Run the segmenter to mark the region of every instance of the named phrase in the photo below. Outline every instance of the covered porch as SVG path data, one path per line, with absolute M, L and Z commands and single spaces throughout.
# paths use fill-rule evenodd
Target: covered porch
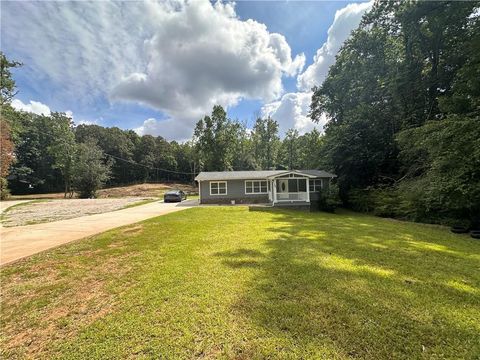
M 310 204 L 310 181 L 316 177 L 296 171 L 285 171 L 287 172 L 268 178 L 269 186 L 269 192 L 268 190 L 269 199 L 273 205 L 300 205 L 304 204 L 306 205 Z

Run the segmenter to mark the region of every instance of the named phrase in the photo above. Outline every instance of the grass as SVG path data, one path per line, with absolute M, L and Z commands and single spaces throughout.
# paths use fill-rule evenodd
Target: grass
M 154 202 L 159 201 L 159 199 L 158 198 L 154 198 L 152 199 L 148 199 L 140 200 L 140 201 L 129 204 L 120 209 L 116 210 L 116 211 L 125 209 L 139 206 L 148 204 Z
M 463 235 L 455 235 L 440 227 L 394 221 L 352 213 L 329 214 L 276 210 L 249 211 L 247 207 L 200 207 L 186 210 L 115 230 L 40 254 L 2 269 L 2 358 L 51 358 L 74 359 L 159 358 L 308 359 L 403 359 L 478 358 L 480 351 L 480 242 Z
M 50 200 L 42 199 L 35 199 L 37 200 L 32 200 L 14 205 L 7 208 L 0 214 L 0 222 L 2 222 L 6 217 L 10 211 L 17 209 L 24 206 L 33 204 L 36 203 L 47 202 Z

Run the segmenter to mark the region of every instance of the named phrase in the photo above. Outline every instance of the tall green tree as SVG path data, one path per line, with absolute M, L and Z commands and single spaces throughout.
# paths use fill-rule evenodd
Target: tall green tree
M 319 120 L 324 112 L 329 116 L 322 152 L 324 158 L 322 162 L 329 165 L 339 176 L 340 189 L 343 200 L 347 202 L 350 189 L 372 186 L 390 186 L 403 177 L 399 159 L 399 149 L 395 135 L 406 129 L 421 126 L 428 121 L 446 116 L 440 107 L 441 98 L 452 95 L 453 80 L 468 58 L 466 50 L 471 42 L 471 32 L 474 27 L 471 17 L 473 10 L 479 4 L 463 2 L 410 2 L 391 1 L 375 3 L 372 11 L 365 16 L 360 26 L 344 44 L 324 83 L 319 87 L 315 88 L 311 108 L 312 119 Z
M 206 116 L 197 123 L 195 128 L 194 135 L 195 145 L 200 155 L 201 162 L 200 165 L 203 170 L 212 171 L 217 171 L 232 170 L 235 156 L 236 143 L 238 131 L 240 125 L 228 118 L 224 109 L 217 104 L 213 109 L 211 116 Z
M 236 147 L 234 151 L 236 155 L 235 156 L 233 162 L 233 170 L 256 170 L 259 166 L 256 161 L 253 151 L 253 142 L 251 137 L 250 132 L 247 128 L 246 123 L 241 123 L 237 121 L 237 132 L 236 139 L 235 143 Z
M 79 193 L 79 198 L 92 198 L 96 197 L 96 192 L 103 187 L 110 178 L 111 172 L 112 161 L 107 158 L 102 150 L 97 144 L 95 139 L 86 139 L 86 141 L 77 145 L 77 148 L 75 161 L 73 182 L 75 190 Z
M 301 152 L 300 143 L 300 136 L 298 130 L 294 129 L 289 129 L 286 133 L 285 137 L 282 142 L 281 150 L 281 155 L 282 159 L 281 163 L 289 169 L 299 169 L 301 166 L 301 159 L 300 150 Z
M 19 62 L 13 61 L 9 61 L 4 54 L 0 50 L 0 156 L 1 161 L 0 166 L 0 198 L 3 200 L 9 196 L 8 183 L 6 179 L 10 172 L 10 167 L 13 163 L 15 158 L 14 153 L 14 146 L 12 132 L 12 118 L 18 116 L 9 104 L 16 93 L 16 86 L 10 70 L 21 65 Z
M 327 164 L 322 163 L 323 158 L 322 154 L 323 140 L 323 136 L 315 127 L 313 130 L 299 137 L 300 155 L 300 164 L 297 168 L 304 169 L 317 169 L 328 168 Z
M 52 134 L 53 136 L 47 150 L 53 159 L 52 168 L 60 170 L 64 180 L 64 197 L 73 197 L 73 190 L 72 185 L 74 166 L 74 162 L 76 154 L 76 147 L 75 136 L 73 130 L 73 120 L 64 113 L 52 113 L 51 117 L 52 121 Z
M 9 177 L 9 185 L 12 191 L 19 193 L 30 192 L 35 192 L 37 193 L 59 191 L 64 187 L 63 177 L 59 169 L 54 166 L 55 160 L 50 147 L 55 141 L 56 124 L 51 116 L 41 115 L 37 115 L 32 113 L 20 112 L 20 116 L 16 120 L 20 123 L 15 126 L 20 129 L 15 142 L 15 154 L 16 160 L 11 169 L 11 173 Z
M 2 108 L 5 104 L 9 104 L 17 92 L 15 82 L 11 73 L 11 69 L 18 67 L 22 65 L 20 62 L 8 60 L 3 52 L 0 51 L 0 105 Z
M 277 157 L 280 146 L 280 140 L 278 134 L 279 125 L 272 117 L 262 118 L 258 117 L 253 127 L 252 133 L 253 146 L 256 162 L 263 169 L 271 169 L 276 167 L 277 163 Z

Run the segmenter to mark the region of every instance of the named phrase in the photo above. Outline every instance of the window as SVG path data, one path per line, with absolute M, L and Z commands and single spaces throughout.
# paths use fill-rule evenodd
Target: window
M 263 180 L 254 181 L 252 180 L 248 180 L 246 181 L 245 182 L 245 193 L 248 194 L 258 194 L 267 193 L 268 189 L 267 181 Z
M 309 184 L 309 188 L 310 192 L 316 192 L 321 191 L 321 190 L 323 187 L 323 183 L 322 179 L 313 179 L 315 180 L 310 180 Z
M 210 195 L 226 195 L 227 193 L 227 183 L 224 181 L 220 181 L 218 182 L 210 182 Z
M 301 178 L 297 178 L 295 179 L 289 179 L 288 182 L 288 192 L 294 193 L 299 192 L 306 192 L 306 179 Z

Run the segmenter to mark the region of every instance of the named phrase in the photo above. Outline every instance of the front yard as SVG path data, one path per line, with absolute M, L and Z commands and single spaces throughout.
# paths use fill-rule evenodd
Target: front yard
M 132 358 L 232 358 L 239 359 L 272 358 L 297 359 L 316 358 L 410 359 L 421 358 L 477 358 L 480 352 L 480 242 L 465 236 L 451 234 L 444 228 L 382 219 L 346 212 L 340 214 L 310 213 L 283 210 L 269 211 L 251 211 L 246 207 L 208 207 L 190 209 L 105 233 L 99 236 L 55 249 L 2 269 L 1 347 L 3 358 L 83 358 L 87 359 Z

